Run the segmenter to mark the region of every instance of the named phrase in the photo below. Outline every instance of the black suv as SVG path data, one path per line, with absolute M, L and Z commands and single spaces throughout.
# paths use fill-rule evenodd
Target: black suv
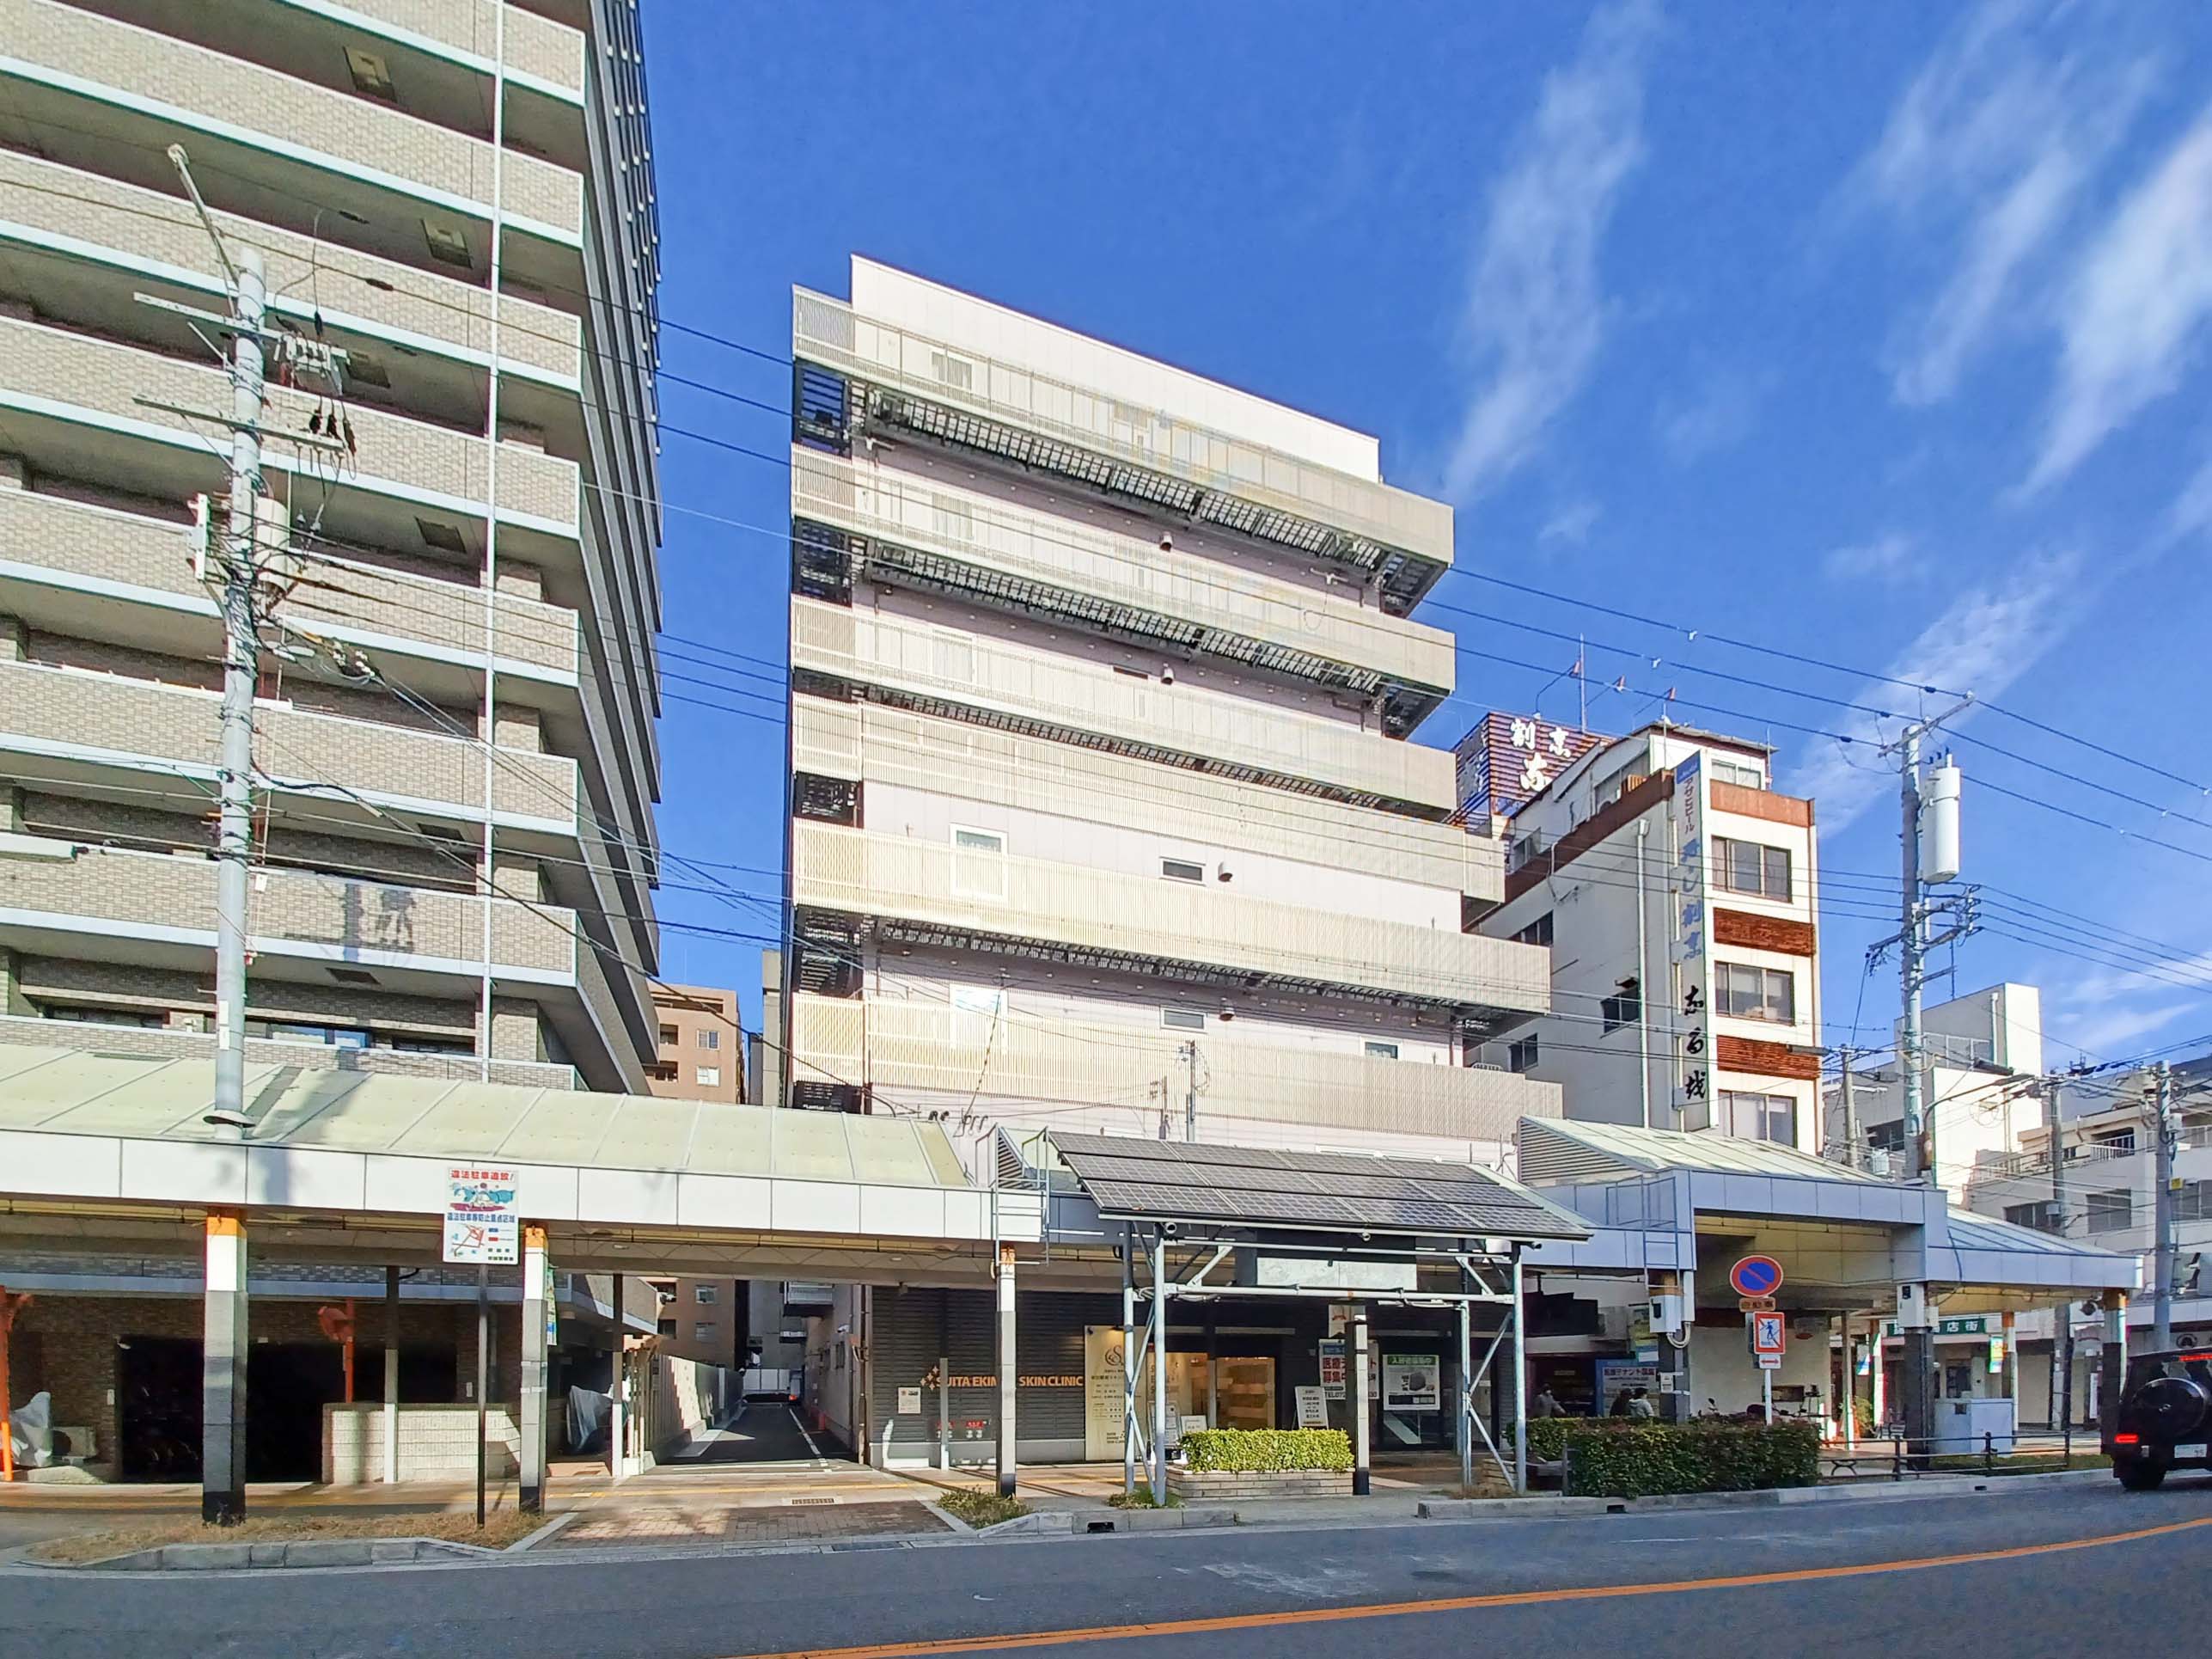
M 2131 1354 L 2109 1450 L 2117 1478 L 2130 1491 L 2156 1489 L 2174 1468 L 2212 1469 L 2212 1349 Z

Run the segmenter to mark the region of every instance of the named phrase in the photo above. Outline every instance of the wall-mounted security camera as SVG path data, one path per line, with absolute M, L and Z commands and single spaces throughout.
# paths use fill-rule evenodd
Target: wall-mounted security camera
M 1170 685 L 1175 684 L 1176 677 L 1174 670 L 1171 664 L 1163 666 L 1160 677 L 1163 684 Z
M 1159 537 L 1158 547 L 1163 552 L 1172 551 L 1174 548 L 1174 542 L 1171 533 L 1164 531 Z

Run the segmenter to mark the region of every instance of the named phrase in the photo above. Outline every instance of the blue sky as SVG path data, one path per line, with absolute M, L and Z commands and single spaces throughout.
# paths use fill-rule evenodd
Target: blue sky
M 1916 685 L 1949 686 L 2160 769 L 2151 771 L 1986 709 L 1963 718 L 1967 879 L 1986 884 L 1985 931 L 1956 950 L 1957 990 L 2013 976 L 2044 985 L 2048 1034 L 2103 1060 L 2212 1031 L 2212 732 L 2203 717 L 2212 474 L 2212 8 L 2190 3 L 1803 8 L 1072 4 L 768 5 L 647 0 L 645 26 L 669 318 L 773 352 L 787 346 L 792 283 L 840 292 L 857 250 L 1380 435 L 1390 479 L 1456 501 L 1461 571 L 1440 585 L 1423 618 L 1457 633 L 1463 654 L 1457 696 L 1421 733 L 1446 745 L 1490 707 L 1525 709 L 1588 637 L 1592 725 L 1624 730 L 1675 689 L 1678 718 L 1775 742 L 1783 786 L 1818 799 L 1829 903 L 1822 946 L 1830 1042 L 1880 1040 L 1897 1006 L 1893 968 L 1862 985 L 1863 947 L 1895 927 L 1896 787 L 1866 743 L 1899 723 L 1816 699 L 1916 713 Z M 779 466 L 669 433 L 663 441 L 665 621 L 672 642 L 669 688 L 769 719 L 667 704 L 663 838 L 747 900 L 672 865 L 664 917 L 746 935 L 773 932 L 784 757 L 772 668 L 784 656 L 787 474 Z M 780 406 L 787 370 L 671 329 L 665 370 Z M 665 421 L 776 456 L 788 435 L 777 415 L 664 383 Z M 737 986 L 758 1020 L 756 945 L 669 930 L 667 975 Z M 1571 717 L 1577 688 L 1557 682 L 1542 712 Z M 1715 635 L 1845 666 L 1842 672 L 1747 650 Z

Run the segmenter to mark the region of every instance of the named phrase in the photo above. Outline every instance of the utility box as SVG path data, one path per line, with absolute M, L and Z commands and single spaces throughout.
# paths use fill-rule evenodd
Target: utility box
M 1943 1399 L 1938 1402 L 1933 1452 L 1938 1455 L 1980 1455 L 1986 1448 L 1995 1455 L 2008 1454 L 2013 1450 L 2015 1421 L 2015 1403 L 2007 1398 L 1973 1398 Z

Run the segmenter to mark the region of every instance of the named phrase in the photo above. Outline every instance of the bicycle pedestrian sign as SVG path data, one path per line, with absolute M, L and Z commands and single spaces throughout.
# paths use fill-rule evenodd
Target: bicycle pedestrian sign
M 1782 1283 L 1785 1275 L 1777 1259 L 1767 1255 L 1750 1255 L 1738 1260 L 1730 1270 L 1729 1282 L 1743 1298 L 1763 1298 L 1771 1296 Z
M 1779 1368 L 1786 1348 L 1783 1315 L 1778 1313 L 1753 1313 L 1749 1317 L 1751 1350 L 1760 1367 L 1765 1369 Z

